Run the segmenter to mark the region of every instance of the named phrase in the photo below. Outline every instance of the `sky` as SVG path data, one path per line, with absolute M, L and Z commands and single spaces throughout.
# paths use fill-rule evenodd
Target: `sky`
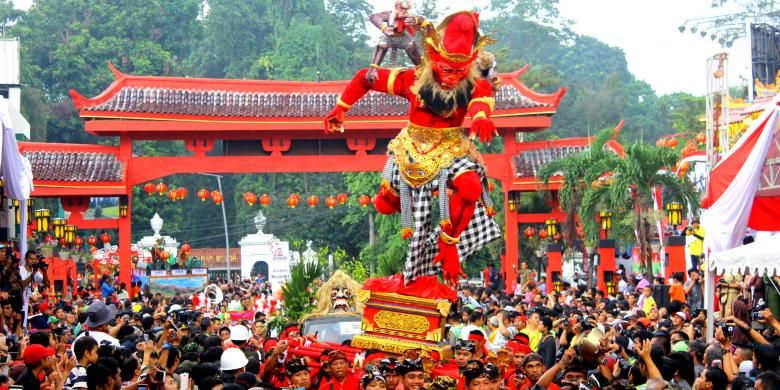
M 725 51 L 729 53 L 729 85 L 744 85 L 749 75 L 750 61 L 749 45 L 744 38 L 737 40 L 731 49 L 723 49 L 717 43 L 690 32 L 680 33 L 677 28 L 687 20 L 733 12 L 735 9 L 712 9 L 709 0 L 559 0 L 561 16 L 574 22 L 571 28 L 578 34 L 592 36 L 612 46 L 620 48 L 625 52 L 629 69 L 638 79 L 648 82 L 659 95 L 675 92 L 686 92 L 698 95 L 706 94 L 706 60 L 714 54 Z M 442 6 L 452 11 L 461 9 L 486 8 L 490 0 L 441 0 Z M 391 9 L 394 0 L 366 0 L 378 10 Z M 17 8 L 27 9 L 33 0 L 13 0 Z

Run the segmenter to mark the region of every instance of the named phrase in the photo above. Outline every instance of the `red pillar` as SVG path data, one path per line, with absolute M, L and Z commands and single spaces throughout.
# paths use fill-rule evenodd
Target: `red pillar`
M 131 251 L 132 229 L 131 221 L 132 209 L 132 185 L 128 179 L 126 188 L 128 212 L 126 217 L 119 217 L 118 225 L 118 252 L 120 260 L 120 281 L 126 284 L 127 288 L 130 288 L 130 284 L 132 277 L 132 256 Z M 120 144 L 119 159 L 124 162 L 126 171 L 126 177 L 130 177 L 132 153 L 132 141 L 129 136 L 123 135 L 120 139 Z
M 666 239 L 665 250 L 667 258 L 665 274 L 668 277 L 672 276 L 674 272 L 681 272 L 686 276 L 686 269 L 685 246 L 686 241 L 684 236 L 670 236 Z
M 615 240 L 604 239 L 599 241 L 597 252 L 599 257 L 599 262 L 597 270 L 597 290 L 604 292 L 607 295 L 615 295 L 615 277 L 614 277 L 616 269 L 615 248 L 616 243 Z
M 557 243 L 552 243 L 547 245 L 547 257 L 546 278 L 547 292 L 549 293 L 553 291 L 553 289 L 560 285 L 562 274 L 562 245 Z
M 516 211 L 510 211 L 507 206 L 505 209 L 505 236 L 506 252 L 502 259 L 502 273 L 504 276 L 505 287 L 507 294 L 512 294 L 517 280 L 517 271 L 519 255 L 519 248 L 518 215 Z M 508 192 L 505 192 L 505 205 L 508 205 Z

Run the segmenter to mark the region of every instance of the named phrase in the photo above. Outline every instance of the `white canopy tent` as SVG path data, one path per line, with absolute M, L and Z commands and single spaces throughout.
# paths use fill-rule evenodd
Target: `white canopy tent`
M 759 240 L 750 244 L 736 247 L 725 251 L 715 252 L 711 255 L 710 259 L 716 273 L 719 274 L 730 274 L 747 272 L 754 273 L 761 273 L 765 272 L 771 275 L 780 275 L 780 234 L 776 234 L 763 240 Z

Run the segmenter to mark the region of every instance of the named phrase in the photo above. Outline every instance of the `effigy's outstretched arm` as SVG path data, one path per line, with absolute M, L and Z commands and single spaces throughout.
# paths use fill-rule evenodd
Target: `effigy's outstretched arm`
M 343 132 L 343 123 L 346 114 L 356 102 L 360 100 L 365 94 L 372 90 L 406 97 L 404 92 L 407 87 L 409 77 L 413 77 L 414 69 L 391 69 L 376 67 L 377 74 L 377 78 L 375 82 L 371 83 L 365 78 L 369 68 L 362 69 L 357 72 L 340 96 L 335 107 L 324 119 L 325 129 L 326 133 Z
M 495 106 L 495 101 L 493 95 L 493 89 L 490 83 L 486 80 L 480 79 L 476 84 L 473 91 L 471 100 L 468 106 L 468 113 L 472 120 L 472 125 L 469 134 L 470 138 L 474 139 L 478 136 L 481 142 L 489 142 L 493 135 L 497 135 L 496 128 L 491 120 L 491 116 Z

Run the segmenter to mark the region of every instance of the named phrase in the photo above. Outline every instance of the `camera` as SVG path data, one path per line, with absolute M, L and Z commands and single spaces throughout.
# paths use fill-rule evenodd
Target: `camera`
M 733 324 L 728 324 L 724 322 L 720 322 L 719 325 L 725 337 L 731 337 L 733 334 L 735 327 Z
M 761 297 L 758 301 L 751 312 L 751 320 L 754 321 L 759 321 L 764 319 L 762 314 L 761 312 L 766 309 L 767 309 L 767 305 L 765 301 Z

